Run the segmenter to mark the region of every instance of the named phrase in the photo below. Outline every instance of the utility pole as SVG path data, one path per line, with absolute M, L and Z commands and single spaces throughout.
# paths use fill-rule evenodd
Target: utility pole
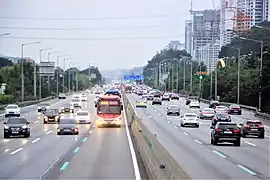
M 59 56 L 57 56 L 57 63 L 56 67 L 57 65 L 56 76 L 56 93 L 58 97 L 59 93 Z
M 183 62 L 184 67 L 183 72 L 183 88 L 184 92 L 186 89 L 185 85 L 186 86 L 185 82 L 186 84 L 186 59 L 184 59 Z

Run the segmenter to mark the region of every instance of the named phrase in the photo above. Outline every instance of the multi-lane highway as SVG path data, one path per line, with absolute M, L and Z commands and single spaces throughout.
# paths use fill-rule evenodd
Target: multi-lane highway
M 199 114 L 199 109 L 191 109 L 185 105 L 185 99 L 180 99 L 179 101 L 175 100 L 168 102 L 164 102 L 162 106 L 149 104 L 147 108 L 136 108 L 137 113 L 141 118 L 144 123 L 152 133 L 156 133 L 158 139 L 166 149 L 187 172 L 194 179 L 269 179 L 270 175 L 270 165 L 269 127 L 266 126 L 266 139 L 248 138 L 242 138 L 242 143 L 240 147 L 236 147 L 228 144 L 224 145 L 214 146 L 210 144 L 210 120 L 200 120 L 200 128 L 185 128 L 179 126 L 180 120 L 180 116 L 168 116 L 166 107 L 171 104 L 177 104 L 181 109 L 181 113 L 192 112 Z M 232 120 L 237 123 L 241 123 L 245 119 L 255 119 L 251 112 L 244 111 L 242 116 L 236 115 L 232 115 Z M 129 94 L 128 98 L 135 107 L 136 100 L 140 97 L 134 94 Z M 207 104 L 201 103 L 201 108 L 209 107 Z
M 3 139 L 3 127 L 4 117 L 1 118 L 0 133 L 0 179 L 135 179 L 139 174 L 136 169 L 138 169 L 134 152 L 132 145 L 130 146 L 130 140 L 126 129 L 124 119 L 122 128 L 95 128 L 94 122 L 95 118 L 95 110 L 92 99 L 95 98 L 90 95 L 88 102 L 84 103 L 82 109 L 92 113 L 92 125 L 79 125 L 79 136 L 68 135 L 56 136 L 56 124 L 43 124 L 42 120 L 37 117 L 41 117 L 37 112 L 37 106 L 35 105 L 22 109 L 21 116 L 26 118 L 30 121 L 31 131 L 31 138 L 17 138 Z M 64 104 L 70 102 L 70 98 L 63 100 L 52 100 L 48 102 L 54 108 L 59 108 Z

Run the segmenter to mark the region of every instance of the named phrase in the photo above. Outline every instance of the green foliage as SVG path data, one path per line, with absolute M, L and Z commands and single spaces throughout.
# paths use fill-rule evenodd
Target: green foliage
M 89 78 L 90 77 L 84 74 L 79 74 L 78 77 L 78 82 L 79 86 L 78 84 L 79 90 L 81 90 L 86 89 L 90 87 L 91 86 L 91 82 Z
M 9 60 L 5 58 L 1 57 L 0 58 L 0 69 L 2 67 L 9 66 L 13 65 L 12 61 Z
M 12 95 L 0 94 L 0 104 L 2 104 L 13 103 L 14 101 L 14 97 Z

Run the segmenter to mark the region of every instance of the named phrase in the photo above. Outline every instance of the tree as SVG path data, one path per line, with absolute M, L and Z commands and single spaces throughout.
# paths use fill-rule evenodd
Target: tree
M 2 67 L 9 66 L 13 65 L 12 61 L 10 61 L 10 60 L 3 57 L 0 57 L 0 69 Z

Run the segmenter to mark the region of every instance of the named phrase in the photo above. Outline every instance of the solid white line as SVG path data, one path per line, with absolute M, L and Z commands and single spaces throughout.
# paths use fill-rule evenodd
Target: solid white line
M 203 124 L 203 123 L 199 121 L 199 124 Z
M 237 166 L 246 172 L 254 176 L 257 174 L 252 171 L 241 165 L 237 165 Z
M 247 141 L 245 141 L 245 143 L 255 147 L 256 145 Z
M 33 139 L 32 143 L 35 143 L 41 139 L 39 138 L 38 138 L 34 140 Z
M 22 148 L 20 148 L 10 153 L 12 155 L 13 155 L 22 150 L 24 149 Z
M 53 133 L 52 132 L 52 130 L 51 130 L 46 133 L 47 134 Z
M 11 149 L 5 149 L 4 153 L 5 152 L 7 152 Z
M 214 153 L 223 158 L 228 158 L 226 156 L 219 152 L 215 150 L 213 150 Z
M 125 122 L 125 127 L 128 140 L 130 150 L 133 164 L 134 171 L 135 175 L 135 179 L 137 180 L 141 180 L 140 172 L 139 170 L 138 163 L 136 155 L 133 144 L 132 145 L 132 141 L 130 135 L 127 119 L 126 114 L 125 108 L 124 106 L 123 111 Z M 135 109 L 132 104 L 131 105 L 133 109 Z M 136 112 L 135 115 L 137 115 Z
M 40 121 L 36 121 L 34 122 L 35 124 L 39 122 Z
M 183 132 L 184 134 L 188 136 L 189 134 L 185 132 Z

